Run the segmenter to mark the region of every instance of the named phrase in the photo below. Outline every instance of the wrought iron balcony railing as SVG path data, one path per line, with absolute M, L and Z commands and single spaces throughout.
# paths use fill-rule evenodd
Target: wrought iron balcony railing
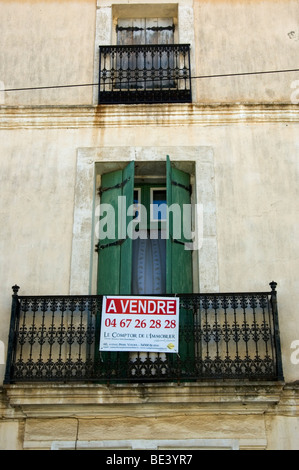
M 100 320 L 102 304 L 102 296 L 18 296 L 18 286 L 13 287 L 12 309 L 5 383 L 34 382 L 93 382 L 97 383 L 122 382 L 138 382 L 185 381 L 221 379 L 283 380 L 276 296 L 276 283 L 272 282 L 271 292 L 214 294 L 190 294 L 180 295 L 180 317 L 185 318 L 180 327 L 180 354 L 144 353 L 99 353 Z
M 191 102 L 190 45 L 176 45 L 100 46 L 99 83 L 99 91 L 98 100 L 99 104 L 177 103 L 184 103 Z

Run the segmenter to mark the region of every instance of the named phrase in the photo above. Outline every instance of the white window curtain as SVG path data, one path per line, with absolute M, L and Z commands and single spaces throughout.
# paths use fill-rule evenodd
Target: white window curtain
M 157 231 L 156 233 L 158 237 L 155 239 L 149 237 L 149 232 L 141 234 L 140 238 L 133 240 L 133 252 L 132 275 L 132 295 L 156 295 L 165 293 L 166 289 L 166 240 L 162 238 L 163 236 L 163 231 Z

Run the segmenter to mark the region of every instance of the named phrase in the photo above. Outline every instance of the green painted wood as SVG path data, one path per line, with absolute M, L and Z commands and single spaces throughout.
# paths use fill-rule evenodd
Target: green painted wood
M 98 270 L 98 294 L 109 295 L 115 295 L 119 294 L 120 278 L 120 267 L 121 245 L 112 246 L 107 248 L 101 248 L 118 240 L 118 197 L 122 195 L 122 188 L 114 187 L 123 182 L 123 172 L 120 170 L 102 175 L 101 187 L 102 191 L 100 203 L 102 206 L 106 204 L 110 206 L 111 210 L 101 213 L 100 220 L 100 224 L 103 224 L 103 230 L 110 235 L 108 237 L 99 241 Z M 111 235 L 111 227 L 114 227 L 114 236 Z
M 185 211 L 185 220 L 184 217 L 184 205 L 190 205 L 191 201 L 188 189 L 190 185 L 190 175 L 172 166 L 168 155 L 167 157 L 166 171 L 167 189 L 167 201 L 169 213 L 169 223 L 167 245 L 167 265 L 166 269 L 167 277 L 167 281 L 166 285 L 168 293 L 192 293 L 193 289 L 192 274 L 192 251 L 186 249 L 185 243 L 190 241 L 187 236 L 191 231 L 191 218 L 186 217 L 187 213 L 187 208 Z
M 99 246 L 98 271 L 98 294 L 109 295 L 114 295 L 123 294 L 130 295 L 131 291 L 132 249 L 132 239 L 127 233 L 127 226 L 132 217 L 127 216 L 128 207 L 133 204 L 134 176 L 134 162 L 130 162 L 125 169 L 112 172 L 103 175 L 101 187 L 102 191 L 100 203 L 109 205 L 108 210 L 101 214 L 100 221 L 103 220 L 103 230 L 110 236 L 100 241 Z M 122 242 L 122 244 L 112 245 L 117 242 Z M 110 217 L 106 216 L 109 212 Z
M 102 176 L 102 188 L 101 203 L 110 204 L 115 212 L 114 231 L 109 230 L 109 237 L 100 241 L 100 245 L 106 245 L 123 240 L 122 244 L 113 245 L 99 250 L 98 277 L 98 293 L 105 295 L 130 295 L 131 291 L 132 256 L 132 240 L 126 229 L 132 218 L 127 216 L 127 209 L 133 202 L 134 180 L 134 162 L 130 162 L 125 169 L 109 173 Z M 183 222 L 184 204 L 190 204 L 190 175 L 174 167 L 167 156 L 166 169 L 167 203 L 169 209 L 169 235 L 166 242 L 166 293 L 192 293 L 192 252 L 185 249 L 184 243 L 189 241 Z M 180 309 L 180 324 L 181 328 L 179 354 L 176 358 L 169 354 L 170 365 L 174 366 L 175 360 L 191 364 L 194 360 L 193 315 L 191 311 Z M 107 371 L 111 369 L 112 363 L 118 371 L 123 370 L 123 376 L 126 377 L 126 367 L 128 359 L 128 353 L 102 353 L 102 361 L 107 364 Z M 147 207 L 149 202 L 147 192 L 145 196 Z M 106 217 L 107 225 L 110 220 Z
M 184 293 L 192 293 L 193 289 L 192 274 L 192 251 L 185 249 L 184 243 L 190 240 L 186 237 L 184 233 L 183 217 L 184 205 L 191 203 L 190 193 L 189 189 L 190 183 L 190 175 L 172 166 L 169 156 L 167 156 L 166 169 L 167 191 L 167 201 L 169 213 L 169 236 L 167 240 L 166 251 L 167 260 L 166 273 L 166 279 L 167 293 L 177 294 Z M 172 357 L 168 358 L 172 367 L 180 367 L 182 377 L 187 371 L 183 364 L 193 365 L 195 357 L 194 326 L 193 312 L 186 309 L 180 308 L 180 320 L 179 353 L 176 358 Z M 191 219 L 187 221 L 191 232 Z M 175 205 L 175 211 L 170 210 L 172 205 Z M 177 361 L 177 365 L 175 366 L 175 361 Z
M 130 162 L 124 170 L 119 170 L 102 175 L 101 189 L 102 191 L 100 204 L 107 204 L 107 211 L 100 216 L 100 223 L 104 218 L 103 229 L 110 235 L 106 238 L 100 241 L 99 246 L 98 269 L 98 294 L 107 295 L 131 295 L 132 249 L 132 240 L 127 233 L 127 227 L 128 223 L 131 218 L 127 216 L 127 210 L 129 206 L 133 204 L 134 176 L 134 162 Z M 116 375 L 120 377 L 125 377 L 129 354 L 125 352 L 121 353 L 113 352 L 102 352 L 99 356 L 99 351 L 96 351 L 96 362 L 100 359 L 104 375 L 109 374 L 111 370 L 115 370 Z M 111 211 L 110 218 L 105 214 Z M 112 245 L 117 242 L 123 242 L 120 244 Z
M 121 236 L 125 239 L 124 243 L 120 247 L 120 274 L 119 293 L 129 295 L 131 294 L 132 263 L 132 232 L 128 233 L 127 227 L 131 225 L 130 223 L 134 217 L 127 215 L 128 208 L 133 205 L 134 181 L 134 161 L 131 161 L 123 171 L 123 181 L 127 181 L 122 189 L 123 203 L 120 210 L 127 212 L 120 214 L 121 227 L 120 232 Z

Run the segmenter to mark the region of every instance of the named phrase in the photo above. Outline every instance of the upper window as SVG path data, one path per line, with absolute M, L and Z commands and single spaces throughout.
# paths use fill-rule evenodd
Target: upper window
M 115 39 L 116 45 L 106 46 L 100 46 L 99 97 L 99 104 L 167 103 L 176 102 L 191 102 L 190 51 L 189 44 L 175 44 L 176 32 L 175 17 L 133 17 L 117 18 L 115 29 Z
M 175 27 L 173 18 L 133 18 L 129 19 L 118 19 L 116 30 L 117 34 L 117 45 L 134 45 L 157 44 L 174 44 L 174 35 Z

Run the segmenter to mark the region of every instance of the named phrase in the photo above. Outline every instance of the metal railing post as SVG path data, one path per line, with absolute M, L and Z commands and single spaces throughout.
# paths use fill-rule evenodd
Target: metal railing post
M 277 284 L 274 280 L 269 284 L 271 288 L 271 303 L 273 316 L 274 330 L 274 336 L 275 348 L 276 360 L 277 380 L 284 381 L 283 370 L 282 365 L 281 346 L 278 315 L 277 300 L 277 293 L 276 288 Z
M 102 55 L 101 50 L 101 46 L 99 49 L 99 70 L 98 87 L 98 103 L 100 103 L 100 99 L 101 85 L 101 59 Z
M 6 368 L 4 380 L 4 384 L 11 383 L 12 375 L 13 360 L 15 353 L 15 329 L 17 318 L 18 320 L 19 308 L 18 292 L 20 287 L 16 285 L 12 286 L 13 292 L 12 298 L 11 315 L 10 326 L 8 338 L 7 359 L 6 364 Z

